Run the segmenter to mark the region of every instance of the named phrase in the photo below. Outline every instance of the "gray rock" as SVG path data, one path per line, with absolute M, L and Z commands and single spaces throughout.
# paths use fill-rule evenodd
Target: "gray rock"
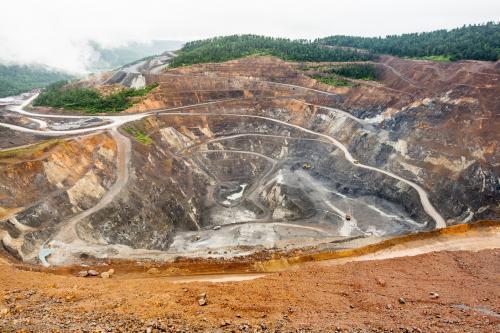
M 86 277 L 90 274 L 89 273 L 87 270 L 83 270 L 79 272 L 76 275 L 79 277 Z
M 434 292 L 430 292 L 430 298 L 432 299 L 436 299 L 440 297 L 440 295 L 438 293 Z
M 96 271 L 94 270 L 88 270 L 88 275 L 93 276 L 97 276 L 100 274 Z
M 203 293 L 198 296 L 198 303 L 200 306 L 204 306 L 207 305 L 207 298 L 205 293 Z

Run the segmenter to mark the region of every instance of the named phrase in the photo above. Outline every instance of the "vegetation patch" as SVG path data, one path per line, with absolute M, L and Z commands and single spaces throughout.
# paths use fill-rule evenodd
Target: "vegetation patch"
M 449 55 L 434 55 L 430 56 L 412 57 L 406 57 L 410 59 L 421 60 L 427 60 L 439 62 L 447 62 L 452 61 L 452 59 L 453 57 Z
M 374 37 L 333 36 L 315 40 L 318 42 L 326 45 L 362 49 L 378 54 L 389 54 L 401 57 L 411 57 L 426 58 L 430 60 L 442 61 L 468 59 L 496 61 L 500 59 L 500 23 L 491 22 L 481 25 L 471 25 L 449 30 L 440 30 L 429 32 L 387 36 L 385 38 Z
M 331 67 L 327 69 L 327 73 L 336 74 L 345 77 L 361 80 L 377 80 L 377 72 L 375 68 L 372 64 L 345 64 L 347 65 L 335 66 Z
M 147 134 L 140 130 L 129 126 L 125 127 L 124 130 L 130 134 L 139 142 L 146 145 L 150 144 L 152 142 L 152 138 L 147 135 Z
M 349 87 L 354 85 L 351 82 L 336 75 L 328 75 L 324 76 L 320 75 L 313 75 L 312 78 L 318 81 L 328 85 L 339 87 Z
M 307 65 L 301 68 L 302 71 L 308 72 L 307 75 L 320 82 L 333 86 L 341 87 L 352 86 L 354 85 L 350 79 L 363 80 L 377 80 L 378 78 L 377 72 L 375 66 L 369 63 L 362 63 L 358 64 L 353 64 L 331 65 L 327 66 L 319 65 Z
M 358 61 L 371 60 L 376 57 L 369 53 L 351 49 L 335 48 L 327 47 L 318 43 L 306 40 L 292 40 L 284 38 L 276 38 L 253 35 L 232 35 L 234 36 L 217 37 L 208 39 L 189 42 L 185 44 L 178 54 L 170 63 L 170 67 L 176 67 L 200 63 L 221 62 L 253 55 L 269 55 L 278 57 L 285 60 L 296 61 L 309 61 L 313 62 L 332 61 Z
M 51 139 L 35 144 L 29 145 L 24 147 L 8 149 L 0 151 L 0 163 L 6 164 L 17 163 L 21 161 L 29 160 L 34 159 L 37 155 L 41 155 L 47 152 L 51 149 L 63 141 L 60 139 Z
M 85 111 L 86 113 L 117 112 L 122 111 L 130 107 L 141 100 L 141 98 L 158 86 L 158 83 L 153 83 L 143 88 L 138 89 L 128 88 L 106 96 L 103 96 L 93 89 L 83 88 L 68 87 L 65 82 L 58 82 L 47 87 L 45 91 L 40 94 L 33 104 L 35 106 L 47 106 L 51 107 Z

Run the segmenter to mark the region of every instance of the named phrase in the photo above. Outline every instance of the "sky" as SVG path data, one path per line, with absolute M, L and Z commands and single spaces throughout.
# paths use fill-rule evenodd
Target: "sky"
M 86 40 L 94 40 L 108 47 L 123 45 L 131 41 L 147 41 L 158 39 L 187 41 L 221 35 L 247 33 L 294 38 L 314 38 L 340 34 L 366 36 L 382 36 L 393 34 L 428 31 L 490 21 L 500 21 L 500 0 L 494 0 L 280 0 L 134 0 L 1 0 L 0 8 L 0 63 L 41 63 L 57 68 L 74 72 L 84 72 L 86 64 L 96 57 Z

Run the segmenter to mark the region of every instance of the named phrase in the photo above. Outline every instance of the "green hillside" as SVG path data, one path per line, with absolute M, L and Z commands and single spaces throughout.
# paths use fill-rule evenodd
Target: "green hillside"
M 153 83 L 144 87 L 139 89 L 125 88 L 115 93 L 105 96 L 100 95 L 96 90 L 85 88 L 69 87 L 65 84 L 68 82 L 61 81 L 50 85 L 41 93 L 33 103 L 34 106 L 48 106 L 56 108 L 62 108 L 72 110 L 81 110 L 88 113 L 111 112 L 118 112 L 127 109 L 140 100 L 140 97 L 144 96 L 159 85 L 157 83 Z
M 218 62 L 226 61 L 252 55 L 272 55 L 286 60 L 299 61 L 361 61 L 374 59 L 374 56 L 366 52 L 362 52 L 337 48 L 329 48 L 314 42 L 303 40 L 292 40 L 284 38 L 276 38 L 253 35 L 232 35 L 234 36 L 217 37 L 208 39 L 189 42 L 182 48 L 177 57 L 172 60 L 171 66 L 174 67 L 199 63 Z

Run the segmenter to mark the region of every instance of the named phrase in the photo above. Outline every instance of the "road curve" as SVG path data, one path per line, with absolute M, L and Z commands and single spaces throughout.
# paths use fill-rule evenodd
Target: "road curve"
M 211 143 L 223 141 L 235 138 L 246 137 L 250 136 L 259 137 L 280 138 L 288 140 L 288 139 L 292 140 L 296 140 L 315 141 L 329 144 L 329 142 L 323 140 L 308 138 L 304 138 L 288 136 L 273 135 L 269 134 L 253 133 L 240 133 L 240 134 L 218 137 L 188 146 L 184 148 L 180 151 L 181 153 L 187 150 L 188 151 L 193 149 L 199 146 Z

